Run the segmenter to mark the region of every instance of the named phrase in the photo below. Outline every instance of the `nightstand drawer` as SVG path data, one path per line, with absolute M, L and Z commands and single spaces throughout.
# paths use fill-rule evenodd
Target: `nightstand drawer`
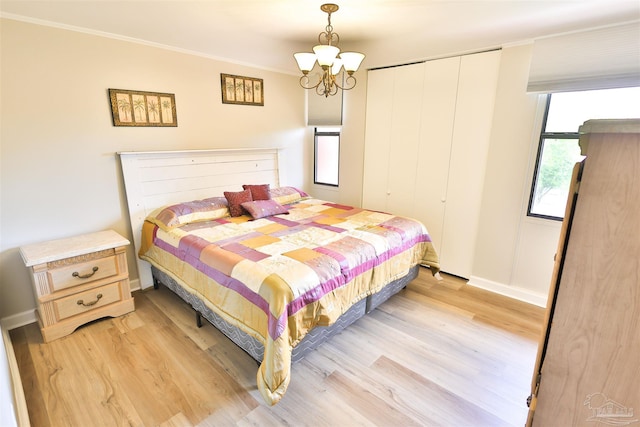
M 58 319 L 60 320 L 104 306 L 120 300 L 120 295 L 119 282 L 117 282 L 57 300 L 53 302 Z
M 117 275 L 118 271 L 115 255 L 81 262 L 79 262 L 66 266 L 53 269 L 48 272 L 50 278 L 49 282 L 53 287 L 52 291 L 57 291 L 66 288 Z

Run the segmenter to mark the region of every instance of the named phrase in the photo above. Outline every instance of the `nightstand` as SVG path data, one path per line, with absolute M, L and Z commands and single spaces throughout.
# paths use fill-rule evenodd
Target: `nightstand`
M 37 300 L 38 321 L 45 343 L 70 334 L 79 326 L 102 317 L 115 317 L 134 311 L 134 301 L 131 295 L 126 257 L 126 247 L 130 242 L 114 231 L 110 230 L 23 246 L 20 251 L 25 264 L 30 270 L 33 285 Z

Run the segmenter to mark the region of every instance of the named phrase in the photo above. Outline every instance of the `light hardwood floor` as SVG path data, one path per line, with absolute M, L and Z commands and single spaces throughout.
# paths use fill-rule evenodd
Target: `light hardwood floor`
M 283 426 L 524 426 L 527 413 L 526 404 L 544 310 L 468 286 L 461 280 L 447 275 L 438 283 L 425 268 L 420 274 L 408 287 L 293 366 L 290 387 L 281 402 L 271 408 L 263 402 L 256 387 L 257 363 L 209 324 L 197 329 L 193 310 L 165 288 L 134 293 L 136 311 L 119 318 L 100 320 L 76 330 L 72 335 L 44 344 L 35 323 L 10 331 L 33 426 Z

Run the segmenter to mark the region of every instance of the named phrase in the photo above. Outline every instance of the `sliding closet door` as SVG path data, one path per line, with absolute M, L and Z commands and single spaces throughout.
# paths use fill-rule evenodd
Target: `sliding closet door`
M 440 252 L 442 270 L 467 278 L 471 275 L 478 223 L 490 137 L 500 59 L 500 51 L 461 56 L 454 125 L 445 208 L 442 244 Z

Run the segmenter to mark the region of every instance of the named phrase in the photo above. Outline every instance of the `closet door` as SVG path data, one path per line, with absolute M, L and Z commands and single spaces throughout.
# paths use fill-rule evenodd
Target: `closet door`
M 414 212 L 414 197 L 416 182 L 417 155 L 421 125 L 420 121 L 424 70 L 424 64 L 416 64 L 408 66 L 403 66 L 369 72 L 365 156 L 365 168 L 363 199 L 363 207 L 385 211 L 400 215 L 412 216 Z
M 387 211 L 396 214 L 406 216 L 413 216 L 415 212 L 414 203 L 414 196 L 416 185 L 416 174 L 418 159 L 417 153 L 419 145 L 421 126 L 422 93 L 424 74 L 424 63 L 395 68 L 394 85 L 394 106 L 392 114 L 392 128 L 390 148 L 388 156 L 389 166 L 389 171 L 387 191 Z
M 364 165 L 362 207 L 373 210 L 385 211 L 387 202 L 387 178 L 389 174 L 389 167 L 388 154 L 390 150 L 392 129 L 391 124 L 394 84 L 394 68 L 374 70 L 368 72 L 367 81 L 367 94 Z
M 486 164 L 489 146 L 500 59 L 500 50 L 461 57 L 450 160 L 445 205 L 442 244 L 439 254 L 442 270 L 466 278 L 470 278 L 473 263 Z
M 418 163 L 416 177 L 416 186 L 414 194 L 415 204 L 414 217 L 424 223 L 432 239 L 436 250 L 440 255 L 443 241 L 443 231 L 448 174 L 455 115 L 460 57 L 425 62 L 423 94 L 423 101 L 421 115 L 421 133 L 417 156 Z

